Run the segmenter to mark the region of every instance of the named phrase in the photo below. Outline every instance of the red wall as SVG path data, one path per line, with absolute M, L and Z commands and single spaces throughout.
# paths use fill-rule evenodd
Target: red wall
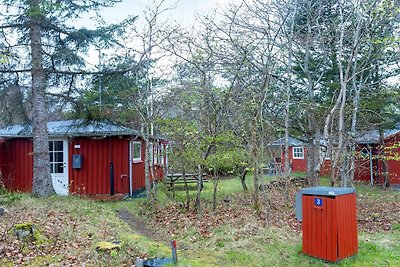
M 385 147 L 385 154 L 387 158 L 388 169 L 389 179 L 389 184 L 400 184 L 400 150 L 399 143 L 400 141 L 399 136 L 394 136 L 386 140 Z M 355 163 L 355 180 L 359 180 L 363 181 L 370 182 L 370 162 L 369 158 L 362 158 L 358 156 Z M 382 168 L 383 163 L 381 159 L 373 159 L 373 169 L 374 183 L 384 184 L 384 180 Z M 380 153 L 376 147 L 373 151 L 373 155 L 378 155 Z M 357 149 L 360 150 L 361 146 Z
M 0 167 L 2 163 L 3 165 L 3 154 L 5 154 L 4 151 L 4 147 L 6 146 L 2 145 L 6 143 L 5 142 L 4 140 L 0 138 Z M 1 171 L 1 166 L 0 169 Z
M 0 187 L 4 186 L 4 180 L 2 174 L 3 165 L 4 165 L 3 155 L 5 155 L 5 142 L 4 140 L 0 138 Z
M 400 184 L 400 135 L 395 135 L 385 141 L 386 143 L 387 150 L 385 150 L 386 157 L 388 157 L 387 164 L 388 162 L 389 183 L 392 184 Z M 382 177 L 382 181 L 383 183 L 383 179 Z
M 326 176 L 331 175 L 331 160 L 329 159 L 325 159 L 320 172 L 321 175 L 325 175 Z
M 33 165 L 32 146 L 32 141 L 29 139 L 15 138 L 5 142 L 0 145 L 0 153 L 2 154 L 1 159 L 0 166 L 2 173 L 5 186 L 9 189 L 13 191 L 17 191 L 30 192 L 32 188 Z
M 356 180 L 370 182 L 371 178 L 370 171 L 370 162 L 369 155 L 362 157 L 360 153 L 359 152 L 363 147 L 364 146 L 360 146 L 355 149 L 357 149 L 355 161 L 355 168 L 354 179 Z M 381 173 L 380 169 L 381 164 L 380 160 L 376 159 L 373 159 L 373 163 L 372 161 L 373 166 L 372 170 L 373 174 L 374 183 L 381 183 Z M 373 155 L 375 155 L 379 152 L 377 148 L 373 148 Z
M 355 163 L 355 167 L 354 178 L 355 180 L 366 181 L 370 181 L 370 163 L 369 159 L 356 158 Z
M 114 137 L 101 139 L 97 138 L 80 137 L 78 138 L 70 138 L 68 142 L 68 163 L 69 189 L 70 193 L 83 194 L 110 194 L 110 180 L 109 170 L 110 162 L 113 161 L 114 169 L 115 193 L 129 193 L 129 143 L 130 139 L 127 137 Z M 25 138 L 14 138 L 0 144 L 0 166 L 6 187 L 13 191 L 19 191 L 30 192 L 32 187 L 33 166 L 32 147 L 32 143 L 31 139 Z M 139 140 L 142 142 L 142 161 L 132 163 L 133 185 L 133 190 L 138 190 L 145 187 L 144 161 L 145 155 L 145 145 L 143 140 Z M 72 154 L 82 154 L 82 169 L 72 169 Z M 79 149 L 74 148 L 75 145 L 80 145 Z
M 113 162 L 114 170 L 114 185 L 115 193 L 129 193 L 129 139 L 126 137 L 113 137 L 101 139 L 93 138 L 79 138 L 70 139 L 68 144 L 69 152 L 69 176 L 70 192 L 80 194 L 110 194 L 110 162 Z M 82 157 L 82 169 L 72 169 L 72 154 L 80 154 Z M 134 171 L 134 178 L 145 179 L 141 175 Z M 79 149 L 73 148 L 79 144 Z
M 292 162 L 292 171 L 295 172 L 306 172 L 307 170 L 307 151 L 306 147 L 303 147 L 304 154 L 304 158 L 302 159 L 294 159 L 293 156 L 293 146 L 289 147 L 289 161 Z
M 141 141 L 142 145 L 141 147 L 142 159 L 140 162 L 133 162 L 132 165 L 132 182 L 133 190 L 136 190 L 141 189 L 145 187 L 145 161 L 144 163 L 145 157 L 145 143 L 142 139 Z
M 292 172 L 307 172 L 307 148 L 303 147 L 304 154 L 304 158 L 302 159 L 294 159 L 293 156 L 293 146 L 289 146 L 289 160 L 292 164 Z M 328 175 L 330 174 L 331 162 L 330 160 L 325 160 L 321 170 L 321 175 Z M 284 164 L 284 152 L 282 152 L 282 156 L 281 160 L 283 166 Z M 282 168 L 283 169 L 284 165 Z

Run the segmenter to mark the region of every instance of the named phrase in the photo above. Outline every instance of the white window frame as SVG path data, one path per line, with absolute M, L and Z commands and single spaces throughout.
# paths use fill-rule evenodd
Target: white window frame
M 151 164 L 154 164 L 154 145 L 153 143 L 149 143 L 149 148 L 148 155 L 150 159 Z
M 333 152 L 332 149 L 329 149 L 329 151 L 326 147 L 327 151 L 325 151 L 325 155 L 324 160 L 331 160 L 331 156 Z M 323 148 L 324 147 L 320 147 L 320 156 L 323 152 L 322 150 Z
M 163 164 L 162 156 L 163 152 L 163 148 L 162 144 L 158 143 L 157 148 L 158 148 L 157 151 L 157 163 L 161 165 Z
M 140 142 L 131 142 L 132 148 L 132 158 L 133 162 L 142 162 L 142 143 Z M 140 153 L 139 157 L 135 157 L 135 145 L 139 145 L 140 147 Z
M 297 147 L 293 147 L 292 150 L 293 155 L 293 159 L 304 159 L 304 147 L 298 146 Z
M 154 146 L 154 151 L 153 149 L 154 154 L 153 159 L 154 157 L 153 163 L 157 165 L 158 164 L 160 163 L 159 158 L 159 145 L 158 143 L 154 143 L 153 148 Z

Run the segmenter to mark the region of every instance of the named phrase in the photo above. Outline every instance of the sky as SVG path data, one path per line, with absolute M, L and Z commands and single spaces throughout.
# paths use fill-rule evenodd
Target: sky
M 162 7 L 167 8 L 171 8 L 173 9 L 164 13 L 163 19 L 167 19 L 171 21 L 174 21 L 184 26 L 190 26 L 194 24 L 196 19 L 196 15 L 205 15 L 215 9 L 223 8 L 232 3 L 237 3 L 241 0 L 164 0 Z M 106 23 L 113 23 L 120 22 L 129 16 L 139 16 L 139 23 L 145 9 L 152 6 L 153 0 L 123 0 L 113 7 L 102 10 L 100 14 L 102 15 Z M 82 20 L 88 28 L 96 26 L 94 20 L 90 20 L 90 15 Z M 158 2 L 161 0 L 155 0 Z
M 169 9 L 159 18 L 164 22 L 181 24 L 179 25 L 186 27 L 191 27 L 196 25 L 196 16 L 204 16 L 212 12 L 216 9 L 226 8 L 230 4 L 240 3 L 243 0 L 164 0 L 161 9 Z M 111 8 L 102 9 L 99 13 L 107 24 L 122 22 L 122 21 L 130 16 L 138 16 L 138 20 L 134 23 L 139 27 L 145 24 L 143 20 L 145 10 L 154 7 L 154 2 L 158 3 L 163 0 L 123 0 Z M 95 28 L 99 26 L 96 20 L 96 13 L 89 13 L 78 19 L 74 23 L 76 27 L 85 27 L 91 29 Z M 94 48 L 89 50 L 89 52 L 86 58 L 87 62 L 94 67 L 97 65 L 99 59 L 97 51 Z M 170 64 L 163 61 L 163 64 L 169 65 Z M 141 46 L 139 42 L 137 46 Z

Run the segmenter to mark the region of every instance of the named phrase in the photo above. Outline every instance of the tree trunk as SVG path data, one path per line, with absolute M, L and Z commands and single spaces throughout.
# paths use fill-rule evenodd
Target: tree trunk
M 259 202 L 259 152 L 258 150 L 259 146 L 257 140 L 258 140 L 257 127 L 257 118 L 255 115 L 252 121 L 251 126 L 252 128 L 250 142 L 250 148 L 251 154 L 250 152 L 251 157 L 253 172 L 254 193 L 253 198 L 254 196 L 254 204 L 256 208 L 258 208 L 260 203 Z
M 242 185 L 243 191 L 248 191 L 248 188 L 246 184 L 246 180 L 245 179 L 248 172 L 248 168 L 246 167 L 245 166 L 241 172 L 240 176 L 240 180 Z
M 347 86 L 343 76 L 341 79 L 341 90 L 343 90 L 341 103 L 339 111 L 338 126 L 338 144 L 334 161 L 333 168 L 336 169 L 333 176 L 331 181 L 333 185 L 337 182 L 338 174 L 342 174 L 342 184 L 347 186 L 348 177 L 347 170 L 340 170 L 341 167 L 343 169 L 342 163 L 344 162 L 345 155 L 344 136 L 345 132 L 344 117 L 344 111 L 346 102 L 346 98 Z M 342 77 L 342 71 L 340 71 Z
M 34 196 L 48 196 L 55 193 L 52 182 L 50 170 L 49 149 L 47 125 L 48 117 L 46 106 L 46 82 L 43 67 L 42 43 L 41 36 L 40 15 L 38 15 L 36 11 L 32 13 L 29 29 L 29 34 L 31 50 L 32 64 L 32 70 L 31 74 L 32 82 L 32 102 L 33 116 L 32 120 L 33 136 L 33 169 L 32 192 Z M 30 10 L 40 10 L 39 0 L 32 0 L 30 3 Z
M 315 140 L 315 133 L 320 130 L 316 128 L 319 128 L 314 112 L 317 110 L 317 106 L 315 98 L 315 85 L 317 82 L 314 77 L 309 67 L 312 66 L 312 54 L 311 56 L 312 43 L 311 41 L 313 37 L 312 30 L 314 26 L 309 14 L 307 17 L 307 33 L 305 46 L 304 65 L 304 71 L 307 78 L 307 82 L 308 98 L 310 102 L 311 108 L 311 112 L 308 112 L 308 130 L 310 133 L 308 137 L 309 144 L 307 154 L 307 175 L 311 180 L 313 185 L 319 184 L 319 170 L 317 166 L 316 160 L 316 154 L 320 152 L 315 150 L 317 145 L 319 151 L 319 144 L 320 140 Z M 308 2 L 308 13 L 311 9 L 312 2 Z
M 189 190 L 187 182 L 187 178 L 185 168 L 183 170 L 184 185 L 185 185 L 186 200 L 185 207 L 188 212 L 190 205 L 190 197 Z
M 151 164 L 150 153 L 149 154 L 150 146 L 150 141 L 147 133 L 144 134 L 145 144 L 145 165 L 144 163 L 145 169 L 145 186 L 147 199 L 150 203 L 152 208 L 154 208 L 154 202 L 153 193 L 151 188 L 150 169 L 151 168 L 152 168 Z M 144 127 L 146 132 L 148 131 L 148 127 L 147 125 Z
M 388 164 L 386 159 L 385 146 L 385 142 L 384 131 L 381 127 L 379 130 L 380 142 L 380 157 L 382 161 L 382 165 L 383 183 L 383 187 L 385 187 L 385 188 L 389 185 L 388 168 Z
M 314 164 L 315 156 L 315 145 L 312 138 L 308 138 L 309 142 L 307 143 L 310 143 L 306 146 L 307 150 L 305 151 L 306 155 L 303 155 L 307 157 L 307 177 L 311 180 L 313 185 L 316 185 L 316 183 L 314 180 L 314 170 L 315 162 Z
M 354 180 L 355 166 L 355 152 L 356 148 L 355 139 L 356 135 L 357 115 L 359 106 L 360 98 L 361 85 L 357 86 L 355 77 L 353 78 L 353 88 L 354 92 L 353 101 L 353 110 L 351 126 L 351 140 L 349 140 L 350 151 L 350 155 L 349 163 L 350 167 L 349 174 L 349 181 L 352 186 Z M 353 69 L 353 77 L 354 77 L 355 76 L 356 62 L 357 61 L 355 61 Z M 363 78 L 361 75 L 360 82 L 361 84 L 363 79 Z
M 292 46 L 293 41 L 293 37 L 295 21 L 297 10 L 297 0 L 294 5 L 294 10 L 292 16 L 291 24 L 290 29 L 290 35 L 288 39 L 288 61 L 287 70 L 288 78 L 286 84 L 286 94 L 285 117 L 285 143 L 284 166 L 284 175 L 287 180 L 290 174 L 289 157 L 289 136 L 290 114 L 290 109 L 291 89 L 292 83 L 291 79 L 292 73 L 292 64 L 293 44 Z
M 334 105 L 328 114 L 325 120 L 324 127 L 323 139 L 324 145 L 326 148 L 319 153 L 319 160 L 317 164 L 316 171 L 319 175 L 320 174 L 322 167 L 323 164 L 325 160 L 327 152 L 331 150 L 332 148 L 330 140 L 330 132 L 331 134 L 330 127 L 331 125 L 333 120 L 332 119 L 341 102 L 342 96 L 342 91 L 341 89 L 338 97 Z M 332 162 L 334 161 L 334 156 L 336 156 L 332 152 L 331 161 Z M 331 167 L 333 174 L 334 170 L 334 166 L 332 163 Z M 332 178 L 331 181 L 332 183 Z
M 151 153 L 149 153 L 151 157 L 150 156 L 149 163 L 150 177 L 152 178 L 151 183 L 151 192 L 153 204 L 153 208 L 155 209 L 157 200 L 156 201 L 157 191 L 157 179 L 156 175 L 154 171 L 154 142 L 152 146 L 149 147 L 152 149 Z M 153 125 L 150 126 L 153 127 Z M 154 133 L 150 134 L 153 135 L 153 134 Z M 151 131 L 152 133 L 152 130 Z
M 338 58 L 339 75 L 341 91 L 341 103 L 339 111 L 338 124 L 338 145 L 333 166 L 333 168 L 337 169 L 336 173 L 340 173 L 341 173 L 342 185 L 347 186 L 349 178 L 349 174 L 352 170 L 347 170 L 347 168 L 351 168 L 351 164 L 342 164 L 347 166 L 340 166 L 347 157 L 351 157 L 349 154 L 349 149 L 346 148 L 344 142 L 345 142 L 344 138 L 346 130 L 345 125 L 344 117 L 346 101 L 347 89 L 347 84 L 349 80 L 350 71 L 353 66 L 353 73 L 356 73 L 356 62 L 352 62 L 357 60 L 359 41 L 361 26 L 361 16 L 357 11 L 357 19 L 356 28 L 354 34 L 353 44 L 351 58 L 348 60 L 346 68 L 344 68 L 343 63 L 344 48 L 345 22 L 343 16 L 343 11 L 340 7 L 340 35 L 338 49 Z M 335 175 L 332 181 L 334 183 L 337 177 Z M 339 172 L 339 167 L 341 167 L 341 171 Z M 351 77 L 354 79 L 356 77 Z
M 254 203 L 255 207 L 258 207 L 259 205 L 259 169 L 258 164 L 256 160 L 254 160 L 253 167 L 253 173 L 254 191 Z
M 215 168 L 213 178 L 213 211 L 217 210 L 216 209 L 217 201 L 217 192 L 219 180 L 219 178 L 217 170 Z
M 198 173 L 197 190 L 195 204 L 195 210 L 200 216 L 201 214 L 201 200 L 200 198 L 201 192 L 203 188 L 203 177 L 202 172 L 203 174 L 203 169 L 201 165 L 202 164 L 198 164 Z

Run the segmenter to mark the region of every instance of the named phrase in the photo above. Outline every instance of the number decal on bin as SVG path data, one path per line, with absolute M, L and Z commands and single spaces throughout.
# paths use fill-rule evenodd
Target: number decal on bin
M 314 203 L 316 207 L 323 207 L 323 199 L 321 198 L 316 197 L 315 199 L 314 197 Z

